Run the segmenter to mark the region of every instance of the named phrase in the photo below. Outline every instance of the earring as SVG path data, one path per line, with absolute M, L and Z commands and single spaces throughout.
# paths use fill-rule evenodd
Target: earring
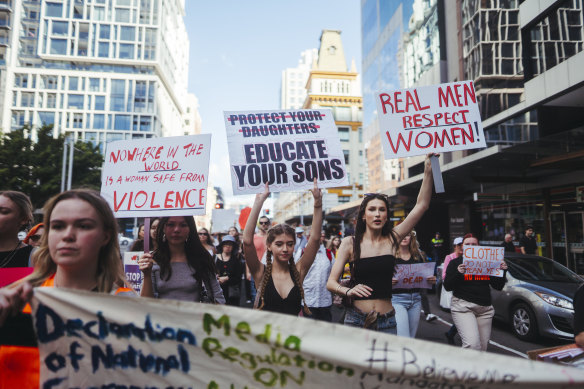
M 185 239 L 185 243 L 187 243 L 189 239 L 187 235 L 187 238 Z
M 165 242 L 166 242 L 167 238 L 166 240 L 166 236 L 167 235 L 163 234 L 162 241 Z

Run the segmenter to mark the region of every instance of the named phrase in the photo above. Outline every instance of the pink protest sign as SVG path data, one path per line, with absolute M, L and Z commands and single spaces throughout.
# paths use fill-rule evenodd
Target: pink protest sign
M 0 269 L 0 287 L 3 287 L 12 283 L 32 273 L 34 267 L 17 267 L 13 268 L 4 268 Z
M 396 270 L 393 278 L 398 280 L 397 284 L 393 286 L 393 289 L 410 288 L 420 288 L 431 289 L 432 285 L 427 281 L 427 277 L 434 276 L 434 271 L 435 263 L 431 262 L 427 262 L 425 263 L 402 264 L 396 265 Z

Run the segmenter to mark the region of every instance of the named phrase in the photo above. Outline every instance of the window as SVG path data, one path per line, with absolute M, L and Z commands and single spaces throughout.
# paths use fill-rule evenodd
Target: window
M 134 59 L 134 45 L 132 44 L 119 44 L 119 58 L 122 59 Z
M 348 196 L 338 196 L 338 202 L 341 203 L 346 203 L 350 202 L 350 198 L 352 197 Z
M 21 97 L 21 106 L 24 107 L 33 107 L 34 105 L 34 93 L 26 92 L 22 92 Z
M 125 80 L 111 80 L 111 87 L 110 106 L 110 110 L 115 111 L 125 111 Z
M 78 77 L 69 77 L 69 90 L 73 90 L 74 91 L 78 90 L 78 87 L 79 81 Z
M 89 87 L 90 91 L 99 91 L 100 81 L 100 79 L 98 78 L 90 78 L 89 81 Z
M 72 127 L 75 128 L 83 128 L 83 114 L 81 113 L 74 113 L 73 116 L 73 123 Z
M 68 22 L 54 21 L 52 23 L 52 34 L 54 35 L 63 36 L 67 36 L 68 34 Z
M 67 54 L 67 40 L 63 39 L 51 39 L 51 45 L 50 54 L 65 55 Z
M 120 36 L 120 40 L 129 41 L 134 41 L 135 39 L 135 27 L 122 26 L 121 29 Z
M 49 93 L 48 95 L 47 93 L 47 108 L 56 108 L 56 101 L 57 95 L 53 93 Z
M 13 128 L 22 128 L 25 124 L 25 112 L 23 111 L 12 111 L 12 120 L 11 124 Z
M 152 117 L 150 116 L 141 116 L 140 121 L 140 131 L 147 132 L 153 131 L 152 130 Z
M 109 39 L 110 37 L 110 25 L 102 24 L 100 26 L 100 36 L 98 36 L 102 39 Z
M 105 115 L 103 114 L 94 114 L 93 117 L 93 128 L 96 129 L 104 129 L 105 127 Z
M 46 16 L 51 17 L 62 17 L 62 4 L 58 3 L 54 3 L 48 2 L 46 4 Z
M 103 7 L 94 6 L 94 19 L 98 21 L 101 21 L 105 20 L 105 8 Z
M 28 87 L 28 74 L 15 74 L 15 87 L 26 88 Z
M 41 75 L 41 86 L 39 87 L 46 89 L 57 89 L 57 83 L 58 79 L 57 76 L 53 76 Z
M 348 165 L 350 160 L 349 159 L 350 151 L 348 150 L 343 150 L 344 157 L 345 161 L 345 165 Z
M 44 125 L 53 125 L 55 121 L 55 113 L 53 112 L 38 112 L 39 118 L 39 124 Z
M 349 128 L 341 127 L 338 128 L 339 139 L 342 141 L 349 141 L 349 138 L 350 132 Z
M 114 128 L 116 130 L 130 130 L 131 128 L 131 116 L 129 115 L 115 115 Z
M 95 96 L 95 105 L 94 109 L 97 110 L 101 110 L 101 111 L 105 110 L 105 96 Z
M 106 58 L 109 57 L 109 43 L 107 42 L 99 42 L 98 51 L 98 57 Z
M 129 9 L 115 8 L 115 20 L 116 22 L 120 22 L 129 23 L 130 21 L 130 11 Z
M 68 108 L 70 108 L 83 109 L 84 101 L 84 95 L 70 94 L 68 96 Z

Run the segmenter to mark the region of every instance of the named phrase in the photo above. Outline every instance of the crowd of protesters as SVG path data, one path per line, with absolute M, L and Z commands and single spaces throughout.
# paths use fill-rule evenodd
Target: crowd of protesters
M 428 156 L 425 165 L 424 177 L 415 206 L 401 223 L 395 226 L 388 218 L 390 206 L 388 197 L 377 193 L 365 195 L 355 220 L 354 236 L 328 236 L 323 230 L 322 194 L 315 181 L 313 189 L 314 211 L 310 230 L 285 224 L 274 224 L 265 216 L 260 216 L 263 204 L 270 194 L 268 183 L 263 192 L 257 195 L 241 237 L 235 225 L 216 241 L 207 228 L 197 228 L 193 217 L 164 217 L 151 220 L 149 232 L 140 225 L 132 251 L 143 251 L 138 262 L 143 276 L 141 297 L 245 306 L 259 309 L 348 325 L 408 337 L 415 337 L 423 306 L 427 321 L 433 319 L 424 289 L 393 289 L 395 265 L 419 263 L 428 261 L 417 240 L 415 228 L 429 207 L 432 194 L 432 172 Z M 63 192 L 50 199 L 44 207 L 44 221 L 31 227 L 33 219 L 31 202 L 26 194 L 14 191 L 0 191 L 0 268 L 31 268 L 31 274 L 0 289 L 0 365 L 9 360 L 16 368 L 8 374 L 3 372 L 0 382 L 5 387 L 15 387 L 24 376 L 28 380 L 24 387 L 38 379 L 38 363 L 13 363 L 38 359 L 36 347 L 2 346 L 4 337 L 22 338 L 25 345 L 31 342 L 30 300 L 33 286 L 62 287 L 102 293 L 130 295 L 139 298 L 125 280 L 118 239 L 118 225 L 108 204 L 97 192 L 81 189 Z M 470 233 L 453 240 L 453 252 L 444 258 L 444 298 L 450 297 L 449 305 L 455 325 L 447 335 L 450 344 L 457 330 L 465 347 L 485 351 L 490 335 L 493 310 L 490 299 L 490 288 L 502 289 L 506 281 L 507 264 L 502 263 L 503 277 L 494 278 L 466 276 L 462 256 L 462 245 L 479 245 L 476 237 Z M 438 234 L 433 240 L 432 253 L 439 262 L 447 245 Z M 520 246 L 527 253 L 533 252 L 532 229 Z M 150 250 L 145 250 L 145 234 L 149 234 Z M 26 230 L 25 240 L 19 240 L 19 232 Z M 426 280 L 433 284 L 437 277 L 431 276 Z

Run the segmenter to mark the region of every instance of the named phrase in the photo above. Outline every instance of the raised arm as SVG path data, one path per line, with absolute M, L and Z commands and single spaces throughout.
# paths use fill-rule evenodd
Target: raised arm
M 394 230 L 398 235 L 400 241 L 415 227 L 424 214 L 428 209 L 431 201 L 433 180 L 430 157 L 434 154 L 427 154 L 425 161 L 425 167 L 423 181 L 418 195 L 416 204 L 412 210 L 405 219 L 404 221 L 394 228 Z
M 314 198 L 314 206 L 313 215 L 310 238 L 304 250 L 304 252 L 296 264 L 298 270 L 300 274 L 301 282 L 303 281 L 315 258 L 317 252 L 320 246 L 320 241 L 322 226 L 322 221 L 323 217 L 322 212 L 322 195 L 321 191 L 318 187 L 316 177 L 314 180 L 314 186 L 311 190 Z
M 245 226 L 243 234 L 243 247 L 245 259 L 248 268 L 257 286 L 263 275 L 263 267 L 259 258 L 258 260 L 256 249 L 254 243 L 254 237 L 255 227 L 263 204 L 269 195 L 269 188 L 266 182 L 264 192 L 256 195 L 253 206 Z

